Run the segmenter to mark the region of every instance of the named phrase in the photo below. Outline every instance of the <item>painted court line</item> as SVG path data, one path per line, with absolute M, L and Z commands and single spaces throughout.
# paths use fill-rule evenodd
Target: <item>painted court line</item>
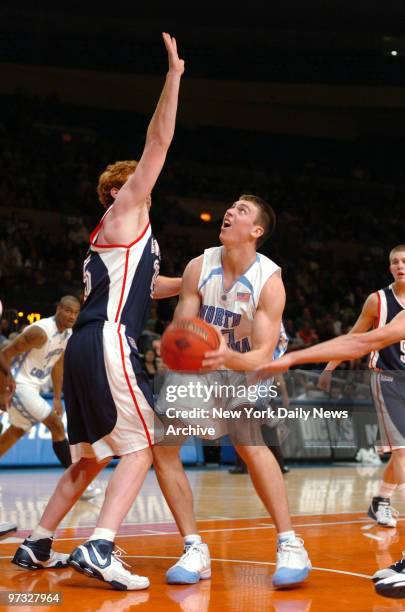
M 265 524 L 261 526 L 259 525 L 243 527 L 220 528 L 216 529 L 204 529 L 200 530 L 200 533 L 219 533 L 226 532 L 249 531 L 258 530 L 275 529 L 274 524 Z M 293 528 L 317 527 L 337 525 L 348 525 L 361 524 L 366 519 L 357 519 L 350 521 L 334 521 L 297 524 L 293 524 Z M 174 535 L 179 536 L 178 531 L 158 531 L 145 529 L 144 532 L 133 534 L 118 534 L 116 538 L 125 538 L 152 537 L 164 535 Z M 82 540 L 88 534 L 83 534 L 79 536 L 56 538 L 56 541 L 77 541 Z M 0 545 L 5 543 L 0 541 Z
M 216 562 L 242 564 L 275 566 L 276 562 L 261 561 L 238 559 L 232 559 L 212 558 L 211 560 Z M 341 570 L 313 566 L 312 570 L 328 572 L 363 578 L 370 580 L 371 576 L 369 575 Z M 125 558 L 142 559 L 154 559 L 177 560 L 179 557 L 171 556 L 140 555 L 125 555 Z M 7 556 L 0 556 L 0 559 L 12 559 L 11 555 Z
M 211 558 L 211 560 L 216 562 L 231 563 L 235 563 L 257 565 L 262 565 L 275 566 L 276 562 L 258 561 L 253 560 L 233 559 Z M 335 573 L 340 574 L 353 576 L 363 578 L 370 580 L 371 576 L 369 575 L 341 570 L 313 566 L 312 569 L 318 571 L 322 571 Z M 160 559 L 178 559 L 178 557 L 168 556 L 158 556 L 136 555 L 126 555 L 125 558 Z

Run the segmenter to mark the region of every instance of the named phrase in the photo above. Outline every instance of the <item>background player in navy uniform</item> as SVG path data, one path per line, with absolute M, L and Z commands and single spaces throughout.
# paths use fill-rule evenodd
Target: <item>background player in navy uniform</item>
M 159 248 L 152 235 L 149 220 L 150 194 L 161 171 L 174 133 L 180 83 L 185 64 L 178 56 L 175 39 L 164 33 L 163 38 L 169 61 L 169 69 L 161 96 L 147 131 L 145 146 L 139 162 L 118 162 L 108 167 L 100 177 L 98 191 L 101 202 L 109 208 L 90 238 L 90 250 L 84 264 L 85 302 L 65 355 L 64 390 L 73 463 L 63 475 L 45 510 L 38 527 L 16 552 L 13 563 L 29 568 L 70 565 L 79 571 L 108 583 L 118 590 L 135 590 L 149 587 L 149 580 L 126 571 L 114 550 L 115 535 L 133 503 L 152 463 L 152 446 L 155 442 L 153 400 L 136 347 L 136 341 L 146 322 L 152 292 L 157 298 L 177 294 L 179 281 L 162 278 L 154 285 L 159 272 Z M 87 486 L 114 455 L 122 457 L 108 484 L 96 528 L 88 541 L 74 550 L 70 556 L 56 553 L 51 549 L 53 535 L 58 525 Z
M 279 343 L 286 295 L 279 266 L 256 251 L 257 243 L 261 244 L 275 226 L 275 214 L 271 207 L 258 196 L 242 195 L 226 212 L 220 234 L 221 247 L 208 248 L 203 255 L 190 261 L 184 272 L 180 297 L 174 319 L 199 316 L 215 326 L 221 339 L 221 347 L 216 351 L 207 353 L 203 366 L 213 371 L 225 368 L 229 371 L 213 372 L 213 378 L 224 376 L 224 383 L 234 387 L 246 382 L 242 371 L 255 369 L 264 361 L 285 351 L 286 343 Z M 235 448 L 246 463 L 256 491 L 275 523 L 278 535 L 277 565 L 273 580 L 275 586 L 290 586 L 306 579 L 311 567 L 302 539 L 296 537 L 290 520 L 285 483 L 278 463 L 263 441 L 260 426 L 254 427 L 253 420 L 231 421 L 226 424 Z M 192 493 L 180 459 L 178 446 L 169 445 L 168 440 L 154 447 L 154 464 L 160 485 L 180 531 L 184 538 L 184 553 L 177 563 L 167 571 L 167 581 L 172 584 L 194 583 L 211 576 L 209 550 L 198 534 L 194 513 Z M 233 398 L 232 407 L 243 406 L 247 399 Z M 213 417 L 212 424 L 218 437 L 224 433 L 219 433 L 220 423 Z M 164 388 L 159 397 L 158 410 L 164 402 Z M 202 377 L 199 384 L 204 384 L 206 380 Z M 170 384 L 176 380 L 176 375 L 170 380 Z
M 391 508 L 390 499 L 398 485 L 398 491 L 405 491 L 405 419 L 401 418 L 403 410 L 401 406 L 405 400 L 405 347 L 402 341 L 379 351 L 373 351 L 369 360 L 369 366 L 374 372 L 371 379 L 371 388 L 378 418 L 383 451 L 393 453 L 384 471 L 383 480 L 380 484 L 377 496 L 373 497 L 367 514 L 383 526 L 395 527 L 397 523 L 396 512 Z M 398 245 L 391 250 L 389 256 L 390 271 L 395 281 L 391 285 L 369 295 L 365 302 L 361 314 L 349 333 L 361 333 L 377 327 L 381 327 L 388 323 L 399 313 L 405 309 L 405 245 Z M 331 361 L 326 367 L 319 380 L 319 387 L 329 390 L 332 371 L 339 365 L 340 361 Z M 383 370 L 384 376 L 378 373 Z
M 286 371 L 290 368 L 301 364 L 331 361 L 342 361 L 356 359 L 373 351 L 381 351 L 386 348 L 402 342 L 405 337 L 405 311 L 401 311 L 387 325 L 365 333 L 352 333 L 318 344 L 306 349 L 292 352 L 285 355 L 278 360 L 263 364 L 256 372 L 257 379 L 264 380 L 278 373 Z M 373 579 L 376 583 L 375 587 L 377 592 L 381 595 L 394 598 L 405 598 L 405 557 L 387 569 L 379 570 L 374 574 Z M 404 407 L 402 401 L 402 414 Z

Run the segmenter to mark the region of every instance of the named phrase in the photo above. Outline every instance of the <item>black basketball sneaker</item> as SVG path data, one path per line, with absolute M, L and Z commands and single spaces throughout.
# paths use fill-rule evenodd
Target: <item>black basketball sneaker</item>
M 32 540 L 26 539 L 18 548 L 12 560 L 12 563 L 27 569 L 66 568 L 69 554 L 59 553 L 52 550 L 53 538 L 45 538 L 38 540 Z

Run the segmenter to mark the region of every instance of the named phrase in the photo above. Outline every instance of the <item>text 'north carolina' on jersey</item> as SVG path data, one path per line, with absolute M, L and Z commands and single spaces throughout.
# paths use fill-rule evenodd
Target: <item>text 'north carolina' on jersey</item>
M 264 255 L 257 253 L 254 262 L 233 284 L 229 290 L 225 291 L 222 258 L 223 247 L 214 247 L 204 251 L 203 263 L 198 286 L 201 298 L 200 318 L 213 325 L 221 331 L 229 347 L 236 351 L 243 353 L 252 350 L 252 333 L 253 321 L 260 297 L 261 290 L 267 281 L 280 267 Z M 285 352 L 287 345 L 287 339 L 283 325 L 281 327 L 279 344 L 276 349 L 274 359 L 278 357 Z
M 96 322 L 107 322 L 124 325 L 133 338 L 137 340 L 145 325 L 148 315 L 151 297 L 155 280 L 159 272 L 160 262 L 159 245 L 152 235 L 150 224 L 145 227 L 139 237 L 129 245 L 97 244 L 97 238 L 101 228 L 101 222 L 91 235 L 90 241 L 91 245 L 84 263 L 85 302 L 74 329 L 78 329 L 89 323 Z
M 20 355 L 13 360 L 12 365 L 12 373 L 17 384 L 28 384 L 39 389 L 48 379 L 55 364 L 58 360 L 65 349 L 72 332 L 69 328 L 60 333 L 56 324 L 55 317 L 44 318 L 30 325 L 26 329 L 37 327 L 41 328 L 48 338 L 41 348 L 34 348 Z
M 386 347 L 378 351 L 373 351 L 370 356 L 369 367 L 374 369 L 389 370 L 393 371 L 398 370 L 405 370 L 405 333 L 404 340 Z M 380 328 L 389 323 L 394 317 L 405 309 L 396 295 L 392 284 L 377 292 L 378 300 L 378 319 L 376 327 Z

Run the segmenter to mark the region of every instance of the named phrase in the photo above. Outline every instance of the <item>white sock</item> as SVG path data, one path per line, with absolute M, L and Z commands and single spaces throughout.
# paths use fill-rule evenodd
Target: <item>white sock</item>
M 282 532 L 278 533 L 278 543 L 284 542 L 288 540 L 296 538 L 295 537 L 295 531 L 293 530 L 289 530 L 291 531 Z
M 92 534 L 89 539 L 89 541 L 102 539 L 107 541 L 114 542 L 115 536 L 116 536 L 116 532 L 112 530 L 103 528 L 95 528 Z
M 38 525 L 27 539 L 31 541 L 35 541 L 48 538 L 53 538 L 55 532 L 53 531 L 48 530 Z
M 378 490 L 377 495 L 377 496 L 385 498 L 391 498 L 394 492 L 397 487 L 396 483 L 392 484 L 384 481 L 382 481 Z
M 184 537 L 184 545 L 187 546 L 195 544 L 200 544 L 202 543 L 202 539 L 200 535 L 196 534 L 190 534 Z

